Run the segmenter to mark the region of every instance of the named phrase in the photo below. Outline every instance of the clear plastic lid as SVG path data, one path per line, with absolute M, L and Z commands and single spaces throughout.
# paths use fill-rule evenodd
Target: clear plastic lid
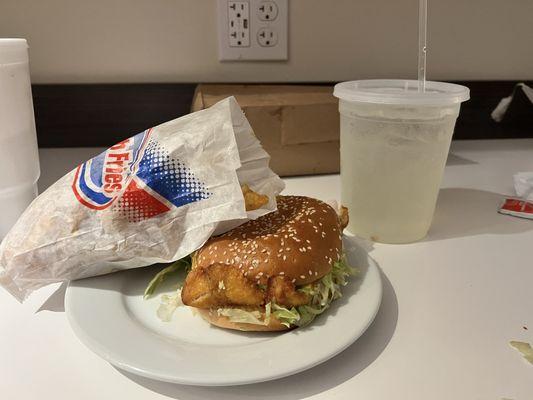
M 426 91 L 421 93 L 418 89 L 418 80 L 377 80 L 362 80 L 343 82 L 334 86 L 334 96 L 346 101 L 382 104 L 421 105 L 449 105 L 459 103 L 470 99 L 469 89 L 467 87 L 455 84 L 431 81 L 426 82 Z
M 26 39 L 18 38 L 0 38 L 0 64 L 10 64 L 24 62 L 28 62 L 28 45 Z

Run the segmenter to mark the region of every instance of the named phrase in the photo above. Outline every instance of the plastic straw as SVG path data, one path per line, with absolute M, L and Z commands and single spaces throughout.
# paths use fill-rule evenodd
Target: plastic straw
M 419 11 L 418 50 L 418 92 L 425 92 L 426 76 L 426 63 L 427 41 L 426 37 L 427 31 L 427 0 L 419 0 Z

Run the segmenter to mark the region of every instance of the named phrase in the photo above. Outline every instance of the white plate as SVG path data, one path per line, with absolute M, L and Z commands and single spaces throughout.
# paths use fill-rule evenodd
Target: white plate
M 382 294 L 380 272 L 375 262 L 351 239 L 345 237 L 344 244 L 350 264 L 360 268 L 363 273 L 344 288 L 343 297 L 332 304 L 331 308 L 306 327 L 283 333 L 246 333 L 221 329 L 211 326 L 200 317 L 193 315 L 189 307 L 179 307 L 170 323 L 161 322 L 155 314 L 159 303 L 159 294 L 148 300 L 142 300 L 142 294 L 147 283 L 157 270 L 151 267 L 132 270 L 71 282 L 67 290 L 65 303 L 67 316 L 74 331 L 83 343 L 101 357 L 119 368 L 153 379 L 183 384 L 214 386 L 246 384 L 281 378 L 310 368 L 333 357 L 354 342 L 368 327 L 378 311 Z

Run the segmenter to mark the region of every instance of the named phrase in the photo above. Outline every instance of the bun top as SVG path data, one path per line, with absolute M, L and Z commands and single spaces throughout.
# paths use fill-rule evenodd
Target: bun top
M 196 268 L 205 268 L 216 263 L 231 265 L 240 269 L 247 278 L 259 284 L 266 284 L 269 277 L 280 275 L 290 279 L 295 285 L 303 285 L 317 280 L 330 272 L 333 263 L 341 258 L 342 250 L 341 225 L 336 211 L 329 205 L 319 200 L 301 196 L 277 196 L 278 210 L 246 223 L 220 236 L 212 238 L 198 251 L 196 258 Z

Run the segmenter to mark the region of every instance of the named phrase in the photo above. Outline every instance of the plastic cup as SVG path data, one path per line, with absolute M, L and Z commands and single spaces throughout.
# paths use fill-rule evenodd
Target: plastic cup
M 377 242 L 390 243 L 407 243 L 419 240 L 426 236 L 431 224 L 446 160 L 461 102 L 469 99 L 469 89 L 460 85 L 428 81 L 425 92 L 418 92 L 418 80 L 364 80 L 339 83 L 335 86 L 334 95 L 339 98 L 340 123 L 341 183 L 341 202 L 349 208 L 350 218 L 348 229 L 351 233 Z
M 0 39 L 0 211 L 0 241 L 37 194 L 36 185 L 40 173 L 29 70 L 28 47 L 26 39 Z

